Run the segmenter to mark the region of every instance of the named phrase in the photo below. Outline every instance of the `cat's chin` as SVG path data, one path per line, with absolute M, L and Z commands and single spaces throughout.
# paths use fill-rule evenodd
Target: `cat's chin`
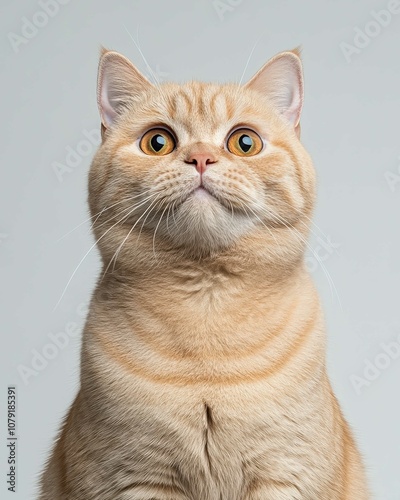
M 186 247 L 193 253 L 198 253 L 202 254 L 219 251 L 223 250 L 235 244 L 239 238 L 254 228 L 254 222 L 244 214 L 234 213 L 228 209 L 209 191 L 203 187 L 197 187 L 178 208 L 175 217 L 175 224 L 170 224 L 168 232 L 168 237 L 172 239 L 175 244 L 181 247 Z

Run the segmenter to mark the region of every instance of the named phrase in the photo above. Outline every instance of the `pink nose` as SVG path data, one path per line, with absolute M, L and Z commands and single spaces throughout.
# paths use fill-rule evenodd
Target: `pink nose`
M 190 155 L 187 161 L 187 163 L 193 164 L 198 172 L 202 175 L 208 167 L 210 165 L 214 163 L 217 161 L 213 155 L 209 153 L 195 153 Z

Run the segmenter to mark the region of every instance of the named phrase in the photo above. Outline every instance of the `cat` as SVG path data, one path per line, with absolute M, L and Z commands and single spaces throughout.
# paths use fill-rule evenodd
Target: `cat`
M 300 141 L 300 120 L 304 91 L 302 62 L 298 50 L 281 52 L 266 63 L 246 84 L 172 83 L 152 84 L 124 55 L 104 49 L 100 58 L 97 90 L 103 140 L 92 162 L 89 178 L 89 204 L 103 268 L 93 295 L 83 335 L 81 358 L 81 385 L 41 479 L 40 500 L 290 500 L 362 500 L 370 498 L 362 460 L 326 374 L 324 320 L 316 290 L 303 262 L 315 199 L 316 185 L 313 163 Z

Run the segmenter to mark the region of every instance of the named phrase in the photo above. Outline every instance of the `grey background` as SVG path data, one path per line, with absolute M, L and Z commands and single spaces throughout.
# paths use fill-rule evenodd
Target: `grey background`
M 34 349 L 40 352 L 50 342 L 48 334 L 65 331 L 71 321 L 82 327 L 83 319 L 77 308 L 89 298 L 100 266 L 96 249 L 90 252 L 77 271 L 57 308 L 53 309 L 76 266 L 94 242 L 87 222 L 58 242 L 61 237 L 88 217 L 86 198 L 87 171 L 96 146 L 81 144 L 87 132 L 99 129 L 95 92 L 98 52 L 101 44 L 126 54 L 144 73 L 150 73 L 124 26 L 128 29 L 159 79 L 225 81 L 239 80 L 254 44 L 258 41 L 244 75 L 247 80 L 272 54 L 302 44 L 306 82 L 306 99 L 302 122 L 302 139 L 314 160 L 319 179 L 319 197 L 311 246 L 319 254 L 338 292 L 333 294 L 326 274 L 311 252 L 307 262 L 319 289 L 326 315 L 329 342 L 328 365 L 332 383 L 365 456 L 371 485 L 377 499 L 400 500 L 400 358 L 393 361 L 358 395 L 351 382 L 352 374 L 362 377 L 366 359 L 372 362 L 383 352 L 381 342 L 394 341 L 400 332 L 399 301 L 400 256 L 399 216 L 400 184 L 394 176 L 400 174 L 399 116 L 400 112 L 400 14 L 393 15 L 389 24 L 348 62 L 339 44 L 353 42 L 356 27 L 363 29 L 373 18 L 371 12 L 386 9 L 390 0 L 368 1 L 223 0 L 117 1 L 69 1 L 46 24 L 37 12 L 43 10 L 38 1 L 1 1 L 0 27 L 2 108 L 1 117 L 0 249 L 2 346 L 1 351 L 1 498 L 33 499 L 34 484 L 62 418 L 78 387 L 80 336 L 76 336 L 25 385 L 17 367 L 31 367 Z M 18 494 L 6 492 L 6 389 L 9 384 L 18 384 Z M 45 23 L 28 41 L 13 49 L 9 33 L 21 34 L 24 17 Z M 75 159 L 76 165 L 58 179 L 54 170 L 55 162 L 66 165 L 68 147 L 86 153 Z M 390 186 L 387 180 L 390 171 L 394 181 Z

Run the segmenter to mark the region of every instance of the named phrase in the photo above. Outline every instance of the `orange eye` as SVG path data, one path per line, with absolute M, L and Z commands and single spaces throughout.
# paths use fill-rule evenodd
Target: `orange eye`
M 259 153 L 263 148 L 263 144 L 262 140 L 258 134 L 251 130 L 243 128 L 234 131 L 229 137 L 227 141 L 227 147 L 230 152 L 238 156 L 253 156 Z
M 148 155 L 163 156 L 168 154 L 172 152 L 176 147 L 176 143 L 174 138 L 171 133 L 164 129 L 160 128 L 156 128 L 148 131 L 144 134 L 140 141 L 140 147 L 143 152 Z

